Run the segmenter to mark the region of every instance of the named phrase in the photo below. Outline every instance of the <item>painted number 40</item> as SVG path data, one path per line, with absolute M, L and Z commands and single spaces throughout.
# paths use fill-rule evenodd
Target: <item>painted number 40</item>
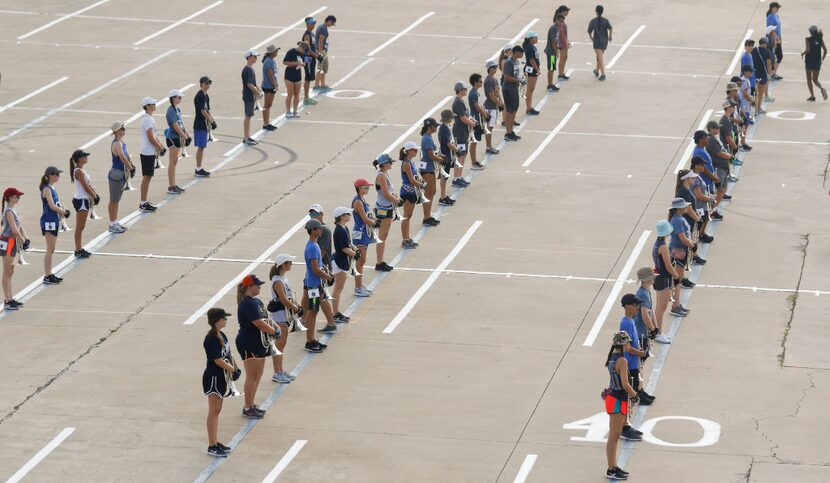
M 643 440 L 656 445 L 676 447 L 700 447 L 711 446 L 718 442 L 722 427 L 716 422 L 701 418 L 681 416 L 663 416 L 646 420 L 638 429 L 643 432 Z M 682 443 L 668 442 L 653 435 L 652 431 L 659 422 L 668 420 L 693 421 L 703 429 L 703 436 L 696 441 Z M 595 442 L 602 443 L 606 442 L 609 429 L 609 419 L 607 413 L 601 412 L 590 417 L 563 425 L 563 429 L 582 430 L 586 432 L 585 436 L 574 436 L 569 439 L 575 441 Z

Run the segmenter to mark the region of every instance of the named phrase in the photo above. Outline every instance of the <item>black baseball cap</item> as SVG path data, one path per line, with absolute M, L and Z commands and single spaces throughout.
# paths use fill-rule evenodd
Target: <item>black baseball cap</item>
M 753 66 L 749 64 L 744 64 L 741 69 L 741 72 L 750 72 L 754 70 Z
M 230 317 L 232 314 L 228 312 L 221 308 L 215 308 L 208 309 L 207 315 L 209 322 L 214 322 L 224 318 Z
M 336 18 L 334 15 L 330 15 L 325 18 L 325 22 L 327 22 L 331 21 L 333 25 L 336 24 L 337 19 Z
M 523 53 L 525 52 L 523 48 L 521 46 L 517 45 L 512 48 L 512 52 L 517 53 Z
M 697 142 L 701 139 L 708 137 L 708 133 L 702 130 L 699 130 L 694 133 L 694 141 Z
M 207 76 L 202 76 L 200 79 L 200 85 L 203 84 L 212 84 L 212 80 Z
M 423 124 L 426 127 L 431 127 L 438 126 L 438 123 L 434 118 L 431 117 L 424 119 Z
M 81 149 L 76 149 L 73 153 L 71 157 L 73 161 L 77 162 L 80 158 L 86 157 L 90 155 L 90 153 L 86 152 L 85 151 Z
M 644 302 L 638 298 L 635 294 L 629 293 L 623 296 L 621 300 L 621 306 L 632 305 L 639 305 Z
M 744 43 L 745 46 L 752 45 L 756 44 L 755 43 L 755 40 L 751 39 L 746 39 Z

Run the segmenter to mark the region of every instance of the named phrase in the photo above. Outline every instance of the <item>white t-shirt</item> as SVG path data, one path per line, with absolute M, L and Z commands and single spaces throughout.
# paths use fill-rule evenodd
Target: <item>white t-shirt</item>
M 154 136 L 157 128 L 154 119 L 150 114 L 145 112 L 141 119 L 140 126 L 141 135 L 140 154 L 147 156 L 155 156 L 156 152 L 156 149 L 147 136 L 147 129 L 151 129 Z

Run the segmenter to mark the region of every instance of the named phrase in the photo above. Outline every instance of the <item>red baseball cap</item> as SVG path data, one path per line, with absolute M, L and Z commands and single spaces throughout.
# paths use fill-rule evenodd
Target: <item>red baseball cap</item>
M 364 179 L 360 178 L 362 179 L 358 179 L 354 182 L 354 186 L 357 187 L 371 186 L 371 184 L 368 180 Z
M 255 285 L 264 285 L 265 283 L 253 274 L 249 274 L 242 279 L 241 284 L 244 287 L 249 287 Z
M 5 189 L 3 196 L 5 198 L 9 198 L 13 196 L 20 196 L 25 194 L 16 188 L 12 187 Z

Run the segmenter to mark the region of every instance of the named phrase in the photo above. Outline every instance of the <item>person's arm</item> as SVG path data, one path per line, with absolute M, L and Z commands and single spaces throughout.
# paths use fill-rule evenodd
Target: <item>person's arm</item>
M 825 43 L 824 42 L 823 38 L 821 41 L 821 47 L 823 52 L 822 56 L 822 60 L 824 60 L 827 54 L 828 50 Z
M 678 236 L 682 243 L 688 247 L 692 249 L 695 245 L 695 243 L 690 240 L 685 234 L 686 233 L 679 233 Z
M 474 107 L 479 114 L 480 114 L 481 118 L 486 120 L 490 117 L 486 110 L 482 107 L 480 103 L 479 104 L 478 102 L 474 104 Z
M 379 180 L 380 176 L 376 177 L 376 182 L 381 188 L 382 193 L 387 199 L 391 199 L 396 203 L 400 201 L 399 197 L 393 193 L 390 192 L 386 183 L 386 179 Z
M 253 83 L 249 82 L 247 84 L 247 88 L 252 91 L 252 92 L 255 96 L 259 96 L 260 92 L 259 88 Z
M 493 89 L 488 92 L 489 91 L 485 91 L 485 94 L 487 98 L 488 99 L 492 102 L 498 106 L 499 104 L 500 106 L 500 98 L 499 98 L 497 89 Z
M 509 73 L 506 69 L 503 72 L 504 80 L 507 82 L 517 84 L 515 83 L 519 83 L 519 79 L 515 77 L 512 76 L 513 70 L 512 68 Z
M 632 346 L 634 345 L 629 345 L 628 353 L 640 357 L 644 357 L 645 355 L 645 351 L 641 349 L 637 349 Z M 641 310 L 646 309 L 643 307 L 641 307 Z
M 257 319 L 251 322 L 256 327 L 261 331 L 269 335 L 277 337 L 277 327 L 273 326 L 263 319 Z
M 658 250 L 658 253 L 661 257 L 663 261 L 663 265 L 672 277 L 674 279 L 680 278 L 676 270 L 672 264 L 671 261 L 668 248 L 666 245 L 661 245 Z
M 273 288 L 279 299 L 284 306 L 293 312 L 297 312 L 299 310 L 299 306 L 294 303 L 288 296 L 282 283 L 275 282 L 273 285 Z
M 684 209 L 685 210 L 683 214 L 687 215 L 695 221 L 697 222 L 701 221 L 701 217 L 693 207 L 691 204 Z
M 416 178 L 412 170 L 411 163 L 407 163 L 403 165 L 403 169 L 404 173 L 407 177 L 411 185 L 415 186 L 420 184 Z
M 202 108 L 200 112 L 205 119 L 208 123 L 214 123 L 215 121 L 214 119 L 208 110 L 204 108 Z
M 620 357 L 616 362 L 615 369 L 622 383 L 623 388 L 630 397 L 635 398 L 637 397 L 637 393 L 629 383 L 629 378 L 630 376 L 627 361 L 624 357 Z
M 609 22 L 608 33 L 608 37 L 609 43 L 612 41 L 613 29 Z
M 468 116 L 465 115 L 460 117 L 461 122 L 466 125 L 470 127 L 474 127 L 476 124 L 476 122 Z
M 700 201 L 709 202 L 713 201 L 713 198 L 703 193 L 700 187 L 701 186 L 696 186 L 694 189 L 693 193 L 696 199 Z
M 314 259 L 310 260 L 311 268 L 313 273 L 319 277 L 328 281 L 332 280 L 333 278 L 332 276 L 318 266 L 318 259 L 314 258 Z
M 805 38 L 805 50 L 801 52 L 801 57 L 805 57 L 810 51 L 810 43 L 809 38 Z
M 649 331 L 652 331 L 656 329 L 656 326 L 651 318 L 649 309 L 645 305 L 641 305 L 640 314 L 643 321 Z
M 707 178 L 711 180 L 715 183 L 719 183 L 720 181 L 718 177 L 707 167 L 705 167 L 703 172 L 702 174 Z
M 55 204 L 50 191 L 49 187 L 44 187 L 40 195 L 45 199 L 46 199 L 50 210 L 56 213 L 61 217 L 63 217 L 66 211 Z
M 532 66 L 537 72 L 541 70 L 536 60 L 536 56 L 530 56 L 527 61 L 527 64 Z
M 327 37 L 327 35 L 321 33 L 317 38 L 317 43 L 318 47 L 324 46 L 325 45 L 325 41 Z
M 180 138 L 184 139 L 188 139 L 190 137 L 189 136 L 186 131 L 181 125 L 181 124 L 177 119 L 172 125 L 173 128 Z
M 128 170 L 134 169 L 132 164 L 129 158 L 125 154 L 122 147 L 121 141 L 113 144 L 115 151 L 116 156 L 118 156 L 122 163 L 126 166 Z
M 27 239 L 21 225 L 20 230 L 14 220 L 14 215 L 10 212 L 6 212 L 6 223 L 10 228 L 13 234 L 16 239 L 23 239 L 23 240 Z
M 97 195 L 94 189 L 88 182 L 85 176 L 75 176 L 75 178 L 79 180 L 81 185 L 84 190 L 91 198 L 95 198 Z M 77 168 L 76 171 L 77 173 Z
M 334 242 L 336 252 L 341 252 L 345 254 L 350 257 L 354 257 L 356 253 L 356 249 L 353 249 L 351 245 L 344 243 L 348 242 L 347 229 L 344 225 L 337 225 L 342 227 L 340 239 L 338 241 L 337 231 L 335 231 L 335 235 Z M 338 247 L 338 242 L 339 241 L 341 246 Z
M 361 219 L 365 224 L 370 226 L 374 224 L 374 220 L 368 217 L 368 215 L 364 209 L 363 203 L 358 199 L 353 201 L 352 207 L 354 211 Z
M 444 159 L 443 155 L 436 154 L 436 150 L 434 149 L 429 149 L 427 152 L 429 159 L 433 161 L 434 162 L 440 162 L 444 160 Z
M 589 23 L 587 30 L 587 32 L 589 36 L 589 37 L 593 42 L 594 37 L 593 34 L 595 29 L 594 28 L 594 23 L 593 18 Z
M 221 367 L 226 371 L 230 372 L 234 372 L 236 370 L 235 366 L 232 365 L 228 363 L 225 359 L 221 358 L 217 358 L 213 359 L 213 361 L 216 365 Z

